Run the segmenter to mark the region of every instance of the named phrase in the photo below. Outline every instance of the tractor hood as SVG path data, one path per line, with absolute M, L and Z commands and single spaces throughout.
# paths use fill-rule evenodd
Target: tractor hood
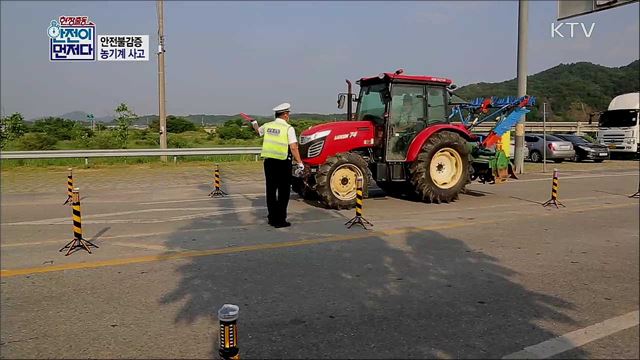
M 304 143 L 307 137 L 313 136 L 314 134 L 330 132 L 329 134 L 334 136 L 339 135 L 346 133 L 348 135 L 349 132 L 356 131 L 360 128 L 363 130 L 373 129 L 372 123 L 368 121 L 337 121 L 333 122 L 325 123 L 313 126 L 305 130 L 301 134 L 301 143 Z
M 316 125 L 302 132 L 300 138 L 301 155 L 305 162 L 311 165 L 316 165 L 321 164 L 329 157 L 342 152 L 347 152 L 356 149 L 371 147 L 374 145 L 374 126 L 372 122 L 366 121 L 339 121 Z

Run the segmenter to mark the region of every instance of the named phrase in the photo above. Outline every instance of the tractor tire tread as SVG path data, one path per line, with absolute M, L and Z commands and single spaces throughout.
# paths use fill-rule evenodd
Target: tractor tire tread
M 359 167 L 363 173 L 363 198 L 368 197 L 368 187 L 371 182 L 372 175 L 363 157 L 355 153 L 349 152 L 337 154 L 328 158 L 318 169 L 316 176 L 316 192 L 321 203 L 326 207 L 332 209 L 350 209 L 355 207 L 355 199 L 348 201 L 337 199 L 333 194 L 330 184 L 330 173 L 336 166 L 342 163 L 351 163 Z
M 469 158 L 470 154 L 465 140 L 458 134 L 448 131 L 444 131 L 433 135 L 424 143 L 416 160 L 410 165 L 410 180 L 416 196 L 422 201 L 432 203 L 447 203 L 457 200 L 459 193 L 464 191 L 465 187 L 470 181 L 469 171 L 470 163 Z M 442 147 L 450 147 L 458 152 L 462 160 L 463 164 L 461 164 L 462 173 L 458 184 L 449 189 L 442 189 L 437 187 L 430 178 L 429 171 L 429 163 L 435 153 Z

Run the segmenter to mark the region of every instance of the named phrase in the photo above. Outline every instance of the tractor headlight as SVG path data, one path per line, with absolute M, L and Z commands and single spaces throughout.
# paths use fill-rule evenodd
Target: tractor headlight
M 331 130 L 323 130 L 325 131 L 320 131 L 310 135 L 306 136 L 301 136 L 300 139 L 300 144 L 303 145 L 308 143 L 317 139 L 323 138 L 327 136 L 331 133 Z

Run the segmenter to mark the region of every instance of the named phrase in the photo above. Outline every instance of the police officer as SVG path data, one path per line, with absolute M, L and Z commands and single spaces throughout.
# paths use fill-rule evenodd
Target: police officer
M 268 212 L 268 224 L 276 228 L 287 227 L 291 225 L 287 220 L 287 208 L 290 194 L 292 170 L 292 154 L 300 171 L 305 169 L 299 153 L 295 130 L 289 123 L 290 103 L 284 103 L 273 108 L 276 119 L 261 126 L 254 120 L 250 121 L 253 127 L 263 139 L 261 155 L 264 159 L 264 169 L 266 181 L 266 193 Z

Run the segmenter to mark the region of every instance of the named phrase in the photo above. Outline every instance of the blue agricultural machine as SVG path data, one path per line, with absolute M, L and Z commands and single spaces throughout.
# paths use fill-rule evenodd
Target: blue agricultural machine
M 504 134 L 509 132 L 524 115 L 530 111 L 527 107 L 535 105 L 536 98 L 526 95 L 522 97 L 503 97 L 477 98 L 470 102 L 462 102 L 452 105 L 449 121 L 459 121 L 470 133 L 479 125 L 488 121 L 496 121 L 495 126 L 485 135 L 476 134 L 479 142 L 469 142 L 472 167 L 470 173 L 470 180 L 478 180 L 482 182 L 493 182 L 497 183 L 505 181 L 508 176 L 516 178 L 513 165 L 502 147 L 501 138 Z

